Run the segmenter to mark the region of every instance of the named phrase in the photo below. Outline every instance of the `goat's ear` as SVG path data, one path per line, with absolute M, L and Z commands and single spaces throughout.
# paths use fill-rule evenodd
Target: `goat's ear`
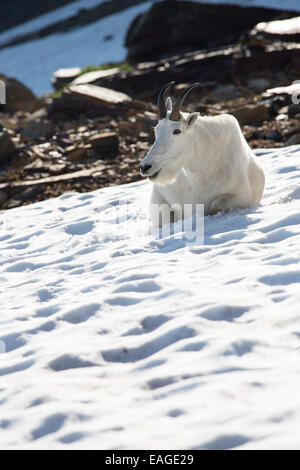
M 172 101 L 170 97 L 168 97 L 166 101 L 166 105 L 167 111 L 172 111 Z
M 193 112 L 195 113 L 191 113 L 188 117 L 186 121 L 188 126 L 193 126 L 193 125 L 198 117 L 199 115 L 199 113 L 197 112 Z

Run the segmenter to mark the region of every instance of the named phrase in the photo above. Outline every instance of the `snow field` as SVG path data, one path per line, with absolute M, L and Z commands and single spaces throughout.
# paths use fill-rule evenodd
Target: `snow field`
M 205 244 L 188 244 L 180 231 L 164 239 L 151 235 L 146 210 L 150 184 L 144 181 L 83 194 L 67 193 L 59 198 L 0 213 L 0 340 L 6 344 L 6 353 L 0 354 L 0 448 L 51 449 L 79 448 L 116 449 L 202 449 L 299 448 L 300 387 L 300 289 L 299 247 L 300 237 L 300 145 L 271 151 L 261 150 L 260 160 L 266 172 L 267 184 L 262 204 L 258 207 L 205 217 Z

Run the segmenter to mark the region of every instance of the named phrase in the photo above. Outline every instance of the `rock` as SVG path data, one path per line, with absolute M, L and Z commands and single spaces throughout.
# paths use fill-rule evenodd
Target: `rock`
M 156 101 L 157 95 L 163 84 L 175 80 L 177 84 L 200 82 L 200 86 L 193 93 L 193 98 L 197 94 L 209 91 L 219 85 L 232 85 L 232 77 L 236 76 L 248 80 L 253 73 L 263 76 L 267 69 L 271 73 L 281 70 L 289 70 L 296 74 L 300 66 L 300 44 L 295 44 L 280 42 L 276 43 L 266 40 L 262 48 L 253 48 L 245 44 L 242 49 L 240 44 L 229 45 L 225 47 L 215 47 L 208 50 L 200 50 L 192 52 L 171 55 L 161 60 L 140 63 L 129 70 L 107 75 L 92 83 L 102 87 L 120 91 L 135 99 L 141 99 L 145 101 Z M 265 83 L 268 89 L 270 83 Z M 259 88 L 258 92 L 264 91 Z
M 29 122 L 44 119 L 46 119 L 47 115 L 47 113 L 46 108 L 40 108 L 32 113 L 28 114 L 26 120 L 27 121 Z
M 7 196 L 5 192 L 0 190 L 0 206 L 1 208 L 6 201 L 7 199 Z
M 86 178 L 90 178 L 100 173 L 105 169 L 105 165 L 99 165 L 90 169 L 87 169 L 60 175 L 46 177 L 38 179 L 16 182 L 13 185 L 14 188 L 17 189 L 40 186 L 45 184 L 49 184 L 49 185 L 67 181 L 73 181 L 82 179 Z
M 282 140 L 282 136 L 281 135 L 278 131 L 279 130 L 275 129 L 273 130 L 267 135 L 267 139 L 269 140 L 280 141 Z
M 97 85 L 101 85 L 101 81 L 103 78 L 112 77 L 120 72 L 120 69 L 116 67 L 107 70 L 103 70 L 88 72 L 79 76 L 79 77 L 72 81 L 72 85 L 92 84 Z
M 69 83 L 70 83 L 75 79 L 78 77 L 81 72 L 81 68 L 79 67 L 74 67 L 72 68 L 68 68 L 58 69 L 55 73 L 54 71 L 53 77 L 51 80 L 52 86 L 53 84 L 54 89 L 59 90 L 64 86 Z
M 296 81 L 291 84 L 292 85 L 269 89 L 262 95 L 265 97 L 270 97 L 276 95 L 280 95 L 284 97 L 286 101 L 286 104 L 291 104 L 292 102 L 295 106 L 300 104 L 300 81 Z
M 204 98 L 204 102 L 216 103 L 222 101 L 227 101 L 235 99 L 243 95 L 235 85 L 229 84 L 226 85 L 220 85 L 218 86 L 210 93 Z
M 13 142 L 10 137 L 6 132 L 0 132 L 0 164 L 6 162 L 7 160 L 15 155 L 17 150 L 14 143 Z
M 100 154 L 101 157 L 105 159 L 107 158 L 111 158 L 117 154 L 118 150 L 119 140 L 117 134 L 113 132 L 108 132 L 104 133 L 98 134 L 92 136 L 89 141 L 93 148 L 95 152 Z
M 5 112 L 10 112 L 23 111 L 32 112 L 42 107 L 41 103 L 35 96 L 30 89 L 14 78 L 10 78 L 0 74 L 0 79 L 5 83 L 6 89 L 6 104 L 2 105 Z
M 274 40 L 280 40 L 298 42 L 300 39 L 300 16 L 298 16 L 293 18 L 281 20 L 272 21 L 268 22 L 261 22 L 254 27 L 250 34 L 251 37 L 256 37 L 258 36 Z
M 74 146 L 70 146 L 65 149 L 67 154 L 67 158 L 69 161 L 76 162 L 80 161 L 85 160 L 86 156 L 86 150 L 84 147 L 80 147 L 80 148 Z
M 205 4 L 188 1 L 174 1 L 155 2 L 148 11 L 135 18 L 129 29 L 126 37 L 125 44 L 128 49 L 128 59 L 134 63 L 140 62 L 144 60 L 154 60 L 171 53 L 177 53 L 186 50 L 191 50 L 218 44 L 227 44 L 237 40 L 240 35 L 262 21 L 268 21 L 284 17 L 289 18 L 298 14 L 296 12 L 282 11 L 274 9 L 255 7 L 243 7 L 228 4 L 224 5 Z
M 139 127 L 139 129 L 144 130 L 144 129 L 148 130 L 156 126 L 157 122 L 157 118 L 158 119 L 156 114 L 146 111 L 145 114 L 138 114 L 136 117 L 136 122 Z
M 270 81 L 268 78 L 262 77 L 260 78 L 252 78 L 248 80 L 247 85 L 250 89 L 258 93 L 260 93 L 266 90 L 270 85 Z
M 3 206 L 6 209 L 12 209 L 18 207 L 20 207 L 22 205 L 22 201 L 18 199 L 10 199 L 4 203 Z
M 278 110 L 278 114 L 283 114 L 288 115 L 289 109 L 290 108 L 286 105 L 287 106 L 284 106 Z
M 283 121 L 288 119 L 288 116 L 285 114 L 278 114 L 275 118 L 276 121 Z
M 29 140 L 36 140 L 47 137 L 47 136 L 52 135 L 54 131 L 54 127 L 52 123 L 49 121 L 32 121 L 28 123 L 28 124 L 25 128 L 21 133 L 21 136 Z
M 19 192 L 18 196 L 23 202 L 35 197 L 39 192 L 39 191 L 38 187 L 32 187 L 34 188 L 30 188 L 26 189 L 20 193 Z
M 269 119 L 271 114 L 270 107 L 265 104 L 261 103 L 262 104 L 248 105 L 244 106 L 233 110 L 231 110 L 231 114 L 235 116 L 238 120 L 241 126 L 242 125 L 256 123 Z
M 71 85 L 65 89 L 60 98 L 53 99 L 52 103 L 48 105 L 47 109 L 49 118 L 56 120 L 54 115 L 57 113 L 63 113 L 69 117 L 77 119 L 79 113 L 85 114 L 86 116 L 91 117 L 98 116 L 98 118 L 102 117 L 106 119 L 126 113 L 130 107 L 134 105 L 130 96 L 124 93 L 108 88 L 106 88 L 90 84 L 82 84 L 78 85 Z
M 293 135 L 286 141 L 284 145 L 285 147 L 293 145 L 296 145 L 300 144 L 300 133 Z
M 297 104 L 293 104 L 288 107 L 288 116 L 291 118 L 299 118 L 300 116 L 300 106 Z
M 103 103 L 104 104 L 110 106 L 117 104 L 127 103 L 131 101 L 131 98 L 127 95 L 123 93 L 110 89 L 88 84 L 81 84 L 79 85 L 71 85 L 68 89 L 68 93 L 84 98 L 94 101 Z

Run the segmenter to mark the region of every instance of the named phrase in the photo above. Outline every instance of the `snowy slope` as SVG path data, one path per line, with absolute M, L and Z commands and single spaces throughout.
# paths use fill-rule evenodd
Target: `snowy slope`
M 187 244 L 180 232 L 161 240 L 150 233 L 145 211 L 150 183 L 142 182 L 100 190 L 86 194 L 68 193 L 56 199 L 0 213 L 0 262 L 1 340 L 5 343 L 7 352 L 0 355 L 0 448 L 40 448 L 55 449 L 78 448 L 126 449 L 203 448 L 207 449 L 300 448 L 300 278 L 299 255 L 300 233 L 300 145 L 274 151 L 262 151 L 261 161 L 267 175 L 267 186 L 261 207 L 205 217 L 205 244 Z M 119 224 L 114 224 L 118 214 Z
M 133 19 L 140 13 L 145 11 L 151 6 L 152 2 L 148 1 L 80 28 L 61 34 L 54 34 L 41 39 L 14 46 L 0 50 L 0 73 L 17 78 L 24 83 L 38 95 L 51 91 L 51 85 L 50 80 L 54 71 L 60 68 L 75 67 L 84 67 L 91 64 L 96 65 L 111 62 L 119 62 L 125 60 L 128 51 L 124 46 L 125 35 Z M 34 29 L 39 29 L 38 18 L 34 24 Z M 23 27 L 25 32 L 30 26 L 27 22 Z M 103 39 L 108 35 L 114 35 L 111 40 Z M 0 43 L 3 42 L 3 37 L 6 33 L 0 36 Z M 45 20 L 41 19 L 42 26 Z M 21 33 L 23 28 L 19 27 Z
M 78 13 L 79 10 L 83 8 L 89 9 L 94 7 L 98 5 L 105 0 L 78 0 L 59 8 L 58 8 L 33 19 L 10 29 L 1 33 L 0 36 L 0 44 L 10 40 L 21 34 L 31 33 L 31 32 L 50 25 L 54 23 L 68 18 Z
M 286 10 L 291 10 L 300 11 L 300 6 L 298 0 L 191 0 L 199 3 L 211 3 L 220 4 L 227 3 L 239 5 L 244 6 L 257 6 L 271 8 Z

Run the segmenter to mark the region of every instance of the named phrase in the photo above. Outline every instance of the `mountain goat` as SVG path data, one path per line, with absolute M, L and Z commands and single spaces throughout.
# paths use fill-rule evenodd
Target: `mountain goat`
M 183 102 L 188 93 L 198 84 L 194 84 L 186 88 L 177 100 L 173 108 L 168 92 L 174 81 L 162 87 L 158 99 L 158 123 L 154 130 L 156 139 L 140 166 L 141 175 L 148 178 L 153 183 L 151 199 L 151 207 L 170 207 L 169 214 L 162 210 L 160 221 L 157 223 L 157 213 L 151 215 L 153 225 L 161 226 L 172 221 L 177 221 L 184 216 L 184 204 L 204 204 L 204 215 L 211 215 L 231 209 L 251 207 L 259 203 L 262 197 L 265 181 L 264 173 L 243 135 L 238 122 L 232 115 L 225 114 L 212 117 L 201 116 L 196 111 L 190 114 L 181 112 Z

